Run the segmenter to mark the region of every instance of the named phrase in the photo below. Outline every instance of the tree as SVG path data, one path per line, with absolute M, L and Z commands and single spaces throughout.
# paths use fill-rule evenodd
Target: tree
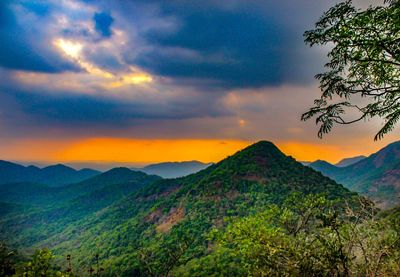
M 364 198 L 355 198 L 347 203 L 328 199 L 323 195 L 302 194 L 294 193 L 280 206 L 272 205 L 264 211 L 234 220 L 224 229 L 214 228 L 210 233 L 211 246 L 214 250 L 206 256 L 191 260 L 176 270 L 173 275 L 182 276 L 336 276 L 400 276 L 400 232 L 398 218 L 398 214 L 391 212 L 387 215 L 379 215 L 372 202 Z
M 347 0 L 327 10 L 315 25 L 315 29 L 305 32 L 305 42 L 311 46 L 318 45 L 333 46 L 328 54 L 329 61 L 325 66 L 328 71 L 314 76 L 320 81 L 321 97 L 314 101 L 314 106 L 301 116 L 304 121 L 316 116 L 316 123 L 320 125 L 318 136 L 328 133 L 335 124 L 350 124 L 362 120 L 378 117 L 384 119 L 384 126 L 376 133 L 375 140 L 380 139 L 387 133 L 393 130 L 400 117 L 400 0 L 385 0 L 382 6 L 371 6 L 364 10 L 356 9 L 351 0 Z
M 25 267 L 24 271 L 22 275 L 27 277 L 34 276 L 49 276 L 51 273 L 52 268 L 51 263 L 51 261 L 54 257 L 50 250 L 46 249 L 40 249 L 35 251 L 34 255 L 32 256 L 32 260 L 28 262 L 25 266 Z
M 70 263 L 69 262 L 68 268 L 66 272 L 60 271 L 58 267 L 54 265 L 53 261 L 55 257 L 52 252 L 48 249 L 44 248 L 45 249 L 37 249 L 32 256 L 30 261 L 25 264 L 21 272 L 17 272 L 17 276 L 30 277 L 38 277 L 40 276 L 51 277 L 55 276 L 60 277 L 72 277 L 74 276 L 72 272 Z M 70 255 L 69 254 L 66 261 L 70 262 Z
M 11 276 L 16 273 L 15 272 L 15 260 L 14 262 L 15 251 L 11 250 L 3 241 L 0 241 L 0 276 Z

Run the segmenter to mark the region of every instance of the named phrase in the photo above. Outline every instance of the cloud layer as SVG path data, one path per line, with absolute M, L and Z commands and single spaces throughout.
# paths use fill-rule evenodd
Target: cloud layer
M 300 115 L 319 93 L 313 75 L 321 71 L 325 53 L 324 49 L 310 49 L 304 45 L 302 35 L 334 1 L 314 2 L 306 0 L 260 1 L 253 0 L 217 1 L 143 1 L 106 1 L 50 0 L 44 1 L 15 0 L 0 2 L 0 139 L 3 144 L 11 144 L 23 136 L 39 140 L 46 133 L 46 139 L 89 139 L 93 137 L 112 137 L 142 139 L 211 139 L 216 138 L 252 141 L 265 138 L 276 141 L 297 141 L 305 143 L 316 143 L 315 128 L 311 122 L 304 124 L 299 121 Z M 356 127 L 351 130 L 338 131 L 338 139 L 329 138 L 324 143 L 334 144 L 346 137 L 351 141 L 373 135 L 373 128 Z

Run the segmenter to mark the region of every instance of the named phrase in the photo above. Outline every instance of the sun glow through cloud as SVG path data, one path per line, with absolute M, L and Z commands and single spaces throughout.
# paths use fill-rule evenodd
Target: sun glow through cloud
M 106 88 L 115 88 L 127 85 L 138 85 L 152 82 L 154 77 L 144 72 L 139 71 L 138 69 L 134 69 L 134 72 L 115 74 L 102 69 L 99 67 L 85 60 L 82 54 L 82 51 L 84 47 L 82 43 L 74 41 L 67 40 L 60 38 L 53 41 L 53 44 L 64 54 L 71 59 L 87 72 L 92 75 L 98 77 L 105 79 L 113 79 L 111 82 L 107 81 L 102 83 L 102 86 Z
M 53 43 L 54 43 L 54 45 L 60 49 L 68 56 L 74 59 L 79 59 L 83 46 L 81 43 L 67 40 L 61 39 L 56 39 Z

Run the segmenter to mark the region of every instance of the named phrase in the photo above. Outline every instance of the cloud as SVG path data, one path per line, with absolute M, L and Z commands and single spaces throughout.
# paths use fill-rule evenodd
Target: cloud
M 95 23 L 95 28 L 96 30 L 102 37 L 109 38 L 112 34 L 111 26 L 114 20 L 109 14 L 105 12 L 100 12 L 102 13 L 95 13 L 93 19 Z
M 295 142 L 337 145 L 337 137 L 353 146 L 366 137 L 373 138 L 376 125 L 358 125 L 334 130 L 334 136 L 328 136 L 321 142 L 316 137 L 316 127 L 313 122 L 300 123 L 300 114 L 308 108 L 319 92 L 313 76 L 322 70 L 325 49 L 310 49 L 304 45 L 302 35 L 334 1 L 285 0 L 279 1 L 243 0 L 221 1 L 212 0 L 196 1 L 91 1 L 65 0 L 32 1 L 0 1 L 0 140 L 4 144 L 19 138 L 49 138 L 60 141 L 69 138 L 113 137 L 152 139 L 157 138 L 176 139 L 180 138 L 257 140 L 262 139 L 291 143 Z
M 93 77 L 88 73 L 83 76 L 77 73 L 60 74 L 56 75 L 18 72 L 8 73 L 1 71 L 2 75 L 0 79 L 0 123 L 8 129 L 7 134 L 18 136 L 23 130 L 26 135 L 41 135 L 44 129 L 63 129 L 67 132 L 78 130 L 95 131 L 104 134 L 112 130 L 116 130 L 127 135 L 134 126 L 146 124 L 156 127 L 160 121 L 176 121 L 197 118 L 225 116 L 231 114 L 217 101 L 210 103 L 208 96 L 199 92 L 187 89 L 183 90 L 173 87 L 163 86 L 163 94 L 156 90 L 150 91 L 144 86 L 134 84 L 122 86 L 116 86 L 111 93 L 108 88 L 98 86 L 97 81 L 93 85 L 87 82 Z M 82 88 L 80 82 L 86 82 L 86 87 Z M 129 82 L 123 80 L 119 82 Z
M 1 1 L 0 6 L 0 35 L 1 39 L 0 50 L 0 66 L 4 68 L 23 70 L 55 73 L 69 70 L 76 71 L 80 69 L 69 61 L 62 58 L 48 43 L 47 33 L 43 31 L 46 27 L 35 23 L 44 20 L 41 16 L 46 16 L 47 10 L 38 6 L 33 6 L 25 7 L 21 5 L 12 5 L 10 1 Z
M 153 74 L 180 79 L 185 78 L 189 80 L 197 79 L 214 81 L 212 85 L 224 88 L 250 88 L 268 86 L 278 86 L 284 83 L 299 84 L 310 84 L 313 80 L 313 75 L 318 72 L 321 66 L 318 62 L 319 54 L 304 45 L 302 34 L 307 29 L 310 19 L 305 17 L 311 12 L 307 11 L 302 15 L 303 6 L 315 11 L 315 19 L 319 16 L 321 5 L 310 6 L 304 1 L 282 1 L 278 4 L 262 4 L 266 1 L 235 1 L 231 5 L 213 1 L 206 1 L 200 5 L 189 2 L 162 2 L 152 1 L 150 6 L 155 10 L 152 15 L 154 21 L 159 22 L 160 27 L 139 29 L 140 36 L 147 47 L 137 55 L 133 57 L 126 56 L 127 62 L 138 65 Z

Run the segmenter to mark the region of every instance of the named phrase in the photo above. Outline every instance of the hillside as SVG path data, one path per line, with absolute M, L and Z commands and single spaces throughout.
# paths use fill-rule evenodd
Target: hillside
M 355 194 L 310 168 L 305 166 L 286 156 L 270 142 L 261 141 L 195 174 L 180 178 L 160 180 L 147 185 L 132 194 L 97 212 L 90 214 L 38 239 L 33 237 L 39 222 L 30 222 L 31 232 L 13 229 L 14 234 L 20 235 L 18 242 L 22 248 L 49 246 L 58 254 L 72 254 L 75 268 L 86 268 L 93 260 L 93 254 L 98 252 L 101 266 L 108 270 L 106 274 L 118 274 L 129 276 L 141 274 L 146 275 L 157 275 L 174 270 L 179 265 L 184 264 L 192 259 L 206 254 L 208 247 L 206 237 L 212 227 L 222 228 L 229 219 L 244 217 L 263 210 L 270 204 L 281 204 L 294 192 L 307 194 L 314 193 L 325 193 L 329 199 L 343 200 L 352 198 Z
M 167 162 L 148 165 L 143 168 L 134 169 L 144 172 L 148 174 L 152 174 L 160 176 L 164 178 L 176 178 L 186 176 L 197 172 L 206 168 L 211 165 L 210 163 L 206 164 L 198 161 L 188 161 L 184 162 Z
M 34 205 L 44 206 L 51 203 L 55 200 L 55 196 L 60 190 L 60 189 L 37 183 L 23 182 L 19 182 L 17 183 L 8 183 L 0 185 L 0 201 L 11 203 L 21 204 Z
M 126 168 L 116 168 L 109 171 L 86 180 L 79 183 L 57 188 L 50 188 L 43 185 L 25 183 L 6 185 L 2 186 L 8 189 L 7 194 L 1 194 L 0 200 L 6 202 L 7 206 L 0 216 L 0 238 L 5 239 L 10 243 L 25 244 L 29 245 L 39 241 L 63 230 L 67 225 L 88 215 L 96 212 L 118 200 L 123 198 L 144 186 L 161 179 L 160 177 L 139 172 L 132 171 Z M 15 213 L 15 208 L 23 204 L 25 208 L 20 214 Z
M 396 142 L 391 144 L 390 144 L 379 151 L 363 159 L 358 162 L 345 167 L 336 167 L 330 164 L 321 162 L 316 162 L 309 165 L 311 167 L 327 176 L 344 185 L 350 189 L 359 192 L 372 198 L 378 202 L 383 207 L 390 207 L 399 203 L 400 189 L 400 142 Z
M 145 184 L 151 181 L 160 179 L 160 177 L 154 175 L 150 176 L 142 172 L 134 171 L 127 168 L 115 168 L 106 172 L 77 183 L 58 187 L 51 187 L 47 185 L 36 183 L 23 182 L 17 183 L 9 183 L 0 185 L 0 201 L 12 203 L 40 206 L 51 206 L 77 197 L 89 193 L 114 185 L 137 183 L 143 182 Z
M 26 182 L 33 183 L 39 183 L 54 187 L 62 186 L 68 184 L 79 182 L 99 174 L 100 172 L 95 170 L 87 169 L 76 170 L 70 167 L 60 164 L 48 166 L 41 169 L 35 166 L 28 166 L 26 167 L 18 164 L 0 160 L 0 184 L 13 183 L 22 183 Z

